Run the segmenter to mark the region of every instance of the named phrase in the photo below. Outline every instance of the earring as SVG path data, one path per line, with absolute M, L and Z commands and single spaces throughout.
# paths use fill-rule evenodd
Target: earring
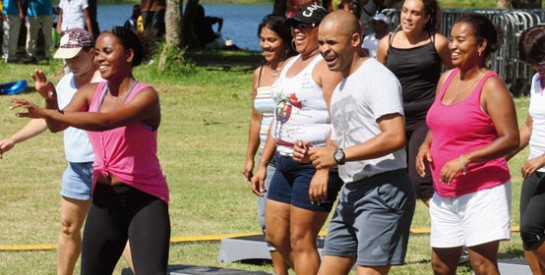
M 482 54 L 482 50 L 478 50 L 478 52 L 479 58 Z

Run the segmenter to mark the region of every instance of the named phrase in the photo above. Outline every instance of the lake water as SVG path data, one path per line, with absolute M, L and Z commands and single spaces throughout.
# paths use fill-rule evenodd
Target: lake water
M 222 31 L 222 35 L 224 39 L 230 38 L 238 47 L 258 51 L 260 50 L 259 41 L 257 34 L 257 27 L 264 16 L 272 12 L 272 3 L 270 4 L 240 5 L 232 4 L 219 4 L 203 5 L 207 16 L 223 17 L 224 21 Z M 123 25 L 125 20 L 129 18 L 132 12 L 132 8 L 133 4 L 109 5 L 98 5 L 97 18 L 101 30 L 105 30 L 113 26 Z

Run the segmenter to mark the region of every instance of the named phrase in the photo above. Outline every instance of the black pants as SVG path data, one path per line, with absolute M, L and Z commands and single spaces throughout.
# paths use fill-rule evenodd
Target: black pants
M 167 269 L 170 238 L 170 223 L 167 204 L 160 199 L 124 184 L 112 186 L 98 183 L 95 189 L 92 203 L 85 227 L 82 248 L 81 274 L 89 274 L 96 275 L 112 273 L 123 251 L 128 238 L 129 239 L 133 262 L 136 274 L 165 274 Z
M 524 250 L 537 249 L 545 240 L 545 178 L 544 173 L 536 172 L 525 178 L 523 183 L 520 200 L 520 233 L 522 238 Z
M 407 140 L 406 144 L 407 166 L 409 175 L 418 199 L 428 200 L 434 195 L 433 181 L 428 163 L 426 161 L 426 176 L 422 177 L 419 175 L 416 169 L 416 157 L 420 147 L 424 140 L 428 132 L 428 128 L 425 124 L 415 125 L 406 128 L 406 136 Z

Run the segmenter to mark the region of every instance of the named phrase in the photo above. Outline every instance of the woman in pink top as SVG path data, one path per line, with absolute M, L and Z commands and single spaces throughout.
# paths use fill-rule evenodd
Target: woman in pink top
M 106 82 L 89 84 L 80 88 L 69 104 L 62 111 L 58 109 L 57 101 L 46 98 L 46 109 L 21 99 L 15 99 L 13 108 L 22 107 L 27 109 L 27 113 L 17 113 L 18 117 L 45 118 L 51 131 L 58 131 L 70 126 L 87 130 L 95 153 L 95 160 L 93 164 L 93 202 L 86 222 L 83 240 L 81 274 L 108 274 L 112 273 L 127 241 L 129 238 L 135 274 L 165 274 L 168 261 L 170 226 L 168 210 L 168 187 L 157 157 L 157 132 L 161 119 L 158 93 L 154 88 L 139 82 L 133 77 L 132 68 L 141 63 L 144 50 L 138 37 L 129 28 L 115 27 L 100 35 L 97 40 L 94 61 Z
M 435 193 L 430 202 L 432 261 L 434 274 L 455 274 L 460 254 L 464 245 L 468 248 L 471 263 L 476 274 L 498 274 L 497 257 L 499 241 L 511 238 L 509 221 L 511 193 L 510 176 L 505 156 L 518 146 L 519 139 L 514 104 L 509 92 L 501 78 L 485 67 L 485 60 L 499 47 L 498 35 L 494 26 L 487 17 L 477 14 L 469 14 L 461 17 L 452 28 L 449 43 L 453 64 L 455 68 L 444 73 L 439 80 L 436 98 L 427 115 L 427 123 L 430 130 L 417 155 L 417 169 L 421 175 L 425 175 L 425 161 L 429 163 L 434 182 Z

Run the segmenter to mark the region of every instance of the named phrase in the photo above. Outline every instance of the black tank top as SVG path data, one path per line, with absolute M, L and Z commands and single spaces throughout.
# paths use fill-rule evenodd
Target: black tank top
M 430 34 L 431 42 L 427 44 L 407 49 L 396 48 L 392 46 L 393 35 L 390 36 L 387 54 L 386 66 L 396 75 L 399 80 L 402 87 L 402 92 L 406 127 L 416 126 L 425 122 L 426 115 L 428 110 L 434 101 L 436 86 L 440 77 L 442 63 L 439 55 L 436 50 L 434 42 L 434 35 Z

